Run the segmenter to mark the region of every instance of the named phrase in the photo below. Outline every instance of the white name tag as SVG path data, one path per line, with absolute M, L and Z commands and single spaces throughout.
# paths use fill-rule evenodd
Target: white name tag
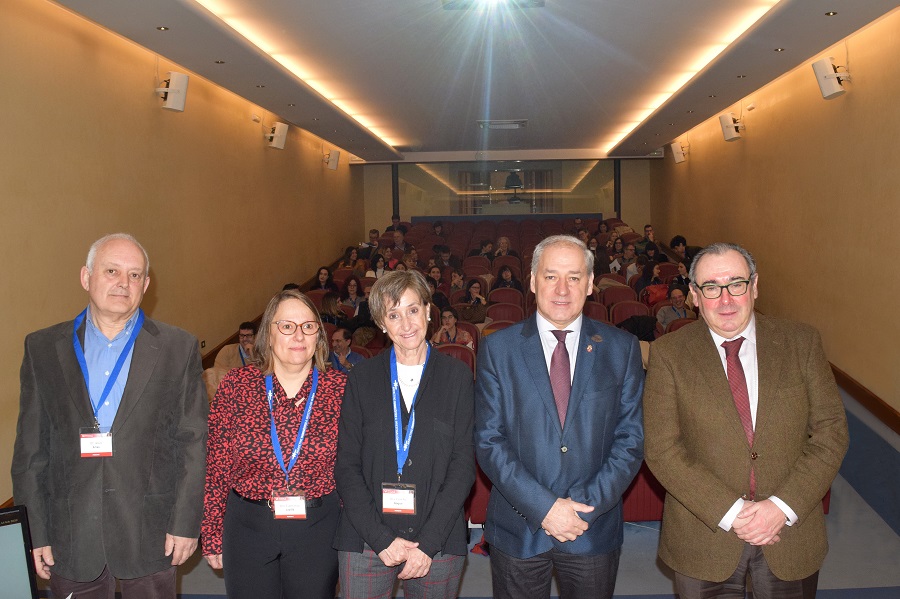
M 382 483 L 382 491 L 383 513 L 398 514 L 415 515 L 416 511 L 415 490 L 415 484 L 400 484 Z
M 80 436 L 81 458 L 113 457 L 112 433 L 107 430 L 98 430 L 94 428 L 81 429 Z
M 306 504 L 305 493 L 301 491 L 287 490 L 273 490 L 272 505 L 275 519 L 306 519 Z

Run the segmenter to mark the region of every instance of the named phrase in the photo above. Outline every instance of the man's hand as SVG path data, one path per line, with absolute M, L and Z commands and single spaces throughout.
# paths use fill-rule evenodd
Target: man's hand
M 574 501 L 570 498 L 564 499 L 559 497 L 555 502 L 541 524 L 546 533 L 561 542 L 574 540 L 588 529 L 588 525 L 577 513 L 588 513 L 593 511 L 594 507 Z
M 423 577 L 427 575 L 433 560 L 427 555 L 417 548 L 410 548 L 407 553 L 406 563 L 397 578 L 404 580 Z
M 178 566 L 182 564 L 193 554 L 197 547 L 198 543 L 198 538 L 189 538 L 174 536 L 167 533 L 165 540 L 165 556 L 172 556 L 172 560 L 171 565 Z
M 55 563 L 50 546 L 43 546 L 32 550 L 37 575 L 45 580 L 49 580 L 51 576 L 50 569 Z
M 386 566 L 391 567 L 396 566 L 406 561 L 409 550 L 414 549 L 418 547 L 418 543 L 410 541 L 397 537 L 389 546 L 378 554 L 379 557 Z
M 211 568 L 215 570 L 220 570 L 223 568 L 222 559 L 222 554 L 206 555 L 205 558 Z
M 734 523 L 733 528 L 739 538 L 752 545 L 772 545 L 780 540 L 779 533 L 786 522 L 786 516 L 775 503 L 768 499 L 760 502 L 747 502 L 737 516 Z

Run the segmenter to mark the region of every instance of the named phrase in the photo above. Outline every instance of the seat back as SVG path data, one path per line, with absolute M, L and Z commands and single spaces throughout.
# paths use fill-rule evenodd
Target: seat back
M 610 309 L 610 322 L 617 325 L 631 316 L 650 316 L 650 310 L 647 305 L 636 300 L 624 300 L 613 305 Z
M 471 369 L 474 379 L 476 364 L 476 356 L 475 351 L 465 345 L 452 343 L 437 345 L 436 348 L 439 352 L 453 357 L 458 359 L 465 363 Z
M 492 291 L 487 297 L 490 303 L 510 303 L 518 305 L 524 308 L 524 294 L 519 290 L 512 288 L 499 288 Z
M 499 303 L 497 304 L 489 305 L 486 313 L 487 317 L 496 320 L 508 320 L 516 322 L 524 319 L 524 310 L 522 306 L 511 303 Z
M 636 293 L 632 287 L 612 286 L 603 290 L 601 297 L 601 301 L 607 308 L 611 308 L 615 304 L 624 301 L 637 301 L 638 298 Z

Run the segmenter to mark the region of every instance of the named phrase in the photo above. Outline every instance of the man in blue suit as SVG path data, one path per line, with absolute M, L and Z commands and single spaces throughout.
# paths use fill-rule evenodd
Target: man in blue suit
M 536 295 L 537 313 L 523 322 L 486 337 L 479 352 L 477 370 L 475 440 L 478 463 L 493 483 L 485 528 L 486 541 L 490 544 L 494 598 L 549 598 L 552 573 L 556 569 L 562 599 L 612 597 L 623 537 L 622 496 L 640 467 L 643 455 L 642 396 L 644 376 L 637 337 L 581 315 L 586 298 L 592 291 L 593 255 L 578 238 L 562 235 L 545 238 L 533 253 L 531 289 Z

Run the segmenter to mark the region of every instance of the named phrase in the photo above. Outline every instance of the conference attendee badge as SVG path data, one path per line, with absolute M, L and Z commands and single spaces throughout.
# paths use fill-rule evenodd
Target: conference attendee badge
M 80 449 L 82 458 L 113 457 L 112 434 L 110 428 L 106 427 L 84 427 L 80 429 Z
M 415 484 L 391 483 L 382 483 L 382 500 L 383 506 L 382 511 L 386 514 L 393 514 L 416 515 Z
M 304 491 L 284 488 L 273 490 L 272 497 L 272 505 L 275 519 L 306 519 L 306 500 Z

